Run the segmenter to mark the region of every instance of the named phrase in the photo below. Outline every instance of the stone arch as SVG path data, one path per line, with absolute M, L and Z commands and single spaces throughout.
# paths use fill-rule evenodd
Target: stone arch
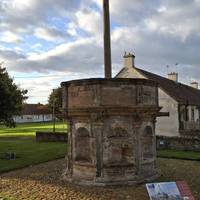
M 89 131 L 85 128 L 83 127 L 81 127 L 77 129 L 75 136 L 75 161 L 86 162 L 91 162 L 91 154 L 90 139 L 90 135 Z
M 82 138 L 86 137 L 90 137 L 90 134 L 88 130 L 84 127 L 81 127 L 77 129 L 76 134 L 78 137 L 82 137 Z

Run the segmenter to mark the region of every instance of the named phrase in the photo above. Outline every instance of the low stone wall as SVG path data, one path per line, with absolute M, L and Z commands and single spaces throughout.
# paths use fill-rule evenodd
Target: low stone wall
M 200 152 L 200 140 L 199 138 L 195 138 L 179 137 L 173 137 L 157 136 L 156 138 L 156 142 L 157 150 L 163 150 L 168 149 L 177 150 L 192 151 L 196 151 Z
M 189 138 L 187 137 L 195 138 L 199 138 L 200 140 L 200 130 L 180 130 L 179 133 L 180 131 L 180 136 L 182 137 L 186 137 Z
M 68 138 L 68 134 L 65 132 L 54 132 L 56 133 L 48 132 L 36 132 L 36 141 L 39 142 L 66 142 L 67 144 Z

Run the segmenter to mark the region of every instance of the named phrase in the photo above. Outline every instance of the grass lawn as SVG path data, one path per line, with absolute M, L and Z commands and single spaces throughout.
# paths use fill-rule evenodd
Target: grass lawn
M 17 124 L 16 128 L 9 128 L 2 125 L 0 125 L 0 137 L 5 137 L 26 136 L 35 136 L 35 132 L 38 131 L 52 131 L 53 127 L 53 126 L 52 122 L 46 122 L 44 123 L 27 123 Z M 64 124 L 61 122 L 56 122 L 56 131 L 59 132 L 64 132 L 67 130 L 67 126 L 66 123 Z
M 67 149 L 66 143 L 37 143 L 35 140 L 35 131 L 52 131 L 52 123 L 28 123 L 26 124 L 20 124 L 15 128 L 8 128 L 0 125 L 0 173 L 3 172 L 35 164 L 52 160 L 59 158 L 63 158 L 65 156 Z M 5 153 L 10 151 L 15 152 L 17 157 L 17 160 L 4 160 Z M 56 131 L 60 131 L 64 132 L 67 131 L 67 127 L 62 124 L 64 123 L 56 122 Z
M 189 160 L 193 160 L 200 161 L 200 152 L 196 152 L 184 151 L 168 150 L 161 150 L 157 151 L 158 158 L 159 157 L 164 158 L 173 158 L 178 159 Z

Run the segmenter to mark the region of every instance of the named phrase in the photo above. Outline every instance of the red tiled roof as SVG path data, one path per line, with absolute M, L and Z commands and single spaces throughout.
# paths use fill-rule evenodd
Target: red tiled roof
M 52 112 L 46 105 L 40 104 L 24 104 L 22 112 L 22 115 L 33 115 L 48 114 L 52 114 Z

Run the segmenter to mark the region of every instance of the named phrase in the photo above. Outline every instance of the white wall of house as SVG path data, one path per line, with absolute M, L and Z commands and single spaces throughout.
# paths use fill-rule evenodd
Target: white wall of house
M 14 121 L 17 123 L 21 123 L 36 122 L 45 122 L 52 121 L 52 114 L 44 114 L 46 115 L 41 114 L 39 115 L 28 115 L 16 116 L 14 117 Z
M 127 68 L 129 67 L 125 68 L 122 72 L 117 75 L 117 78 L 139 78 L 148 79 L 140 73 L 133 67 L 131 67 Z
M 178 107 L 178 103 L 165 92 L 161 89 L 159 88 L 158 92 L 159 96 L 159 106 L 161 106 L 162 107 L 161 112 L 169 112 L 170 117 L 159 117 L 157 118 L 156 129 L 156 135 L 171 136 L 169 137 L 175 136 L 179 136 L 179 118 Z

